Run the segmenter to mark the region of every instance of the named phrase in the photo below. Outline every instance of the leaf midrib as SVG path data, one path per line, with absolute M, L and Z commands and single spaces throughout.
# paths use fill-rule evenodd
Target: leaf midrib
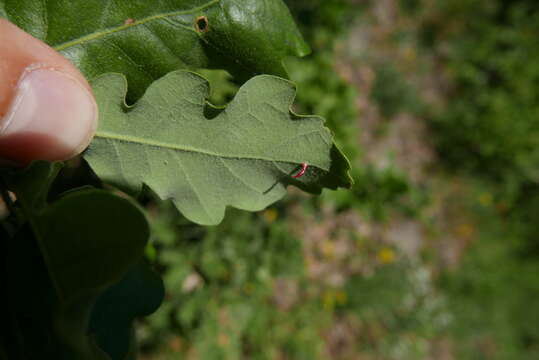
M 119 26 L 96 32 L 83 36 L 77 39 L 72 40 L 53 47 L 56 51 L 61 51 L 71 47 L 105 37 L 111 34 L 136 26 L 142 25 L 149 22 L 179 15 L 192 13 L 209 7 L 219 2 L 221 0 L 212 0 L 205 4 L 195 8 L 190 9 L 154 15 L 141 19 L 137 19 L 133 24 L 123 24 Z M 181 26 L 187 29 L 196 33 L 195 29 L 187 26 Z
M 97 131 L 94 137 L 108 140 L 133 143 L 138 145 L 169 149 L 170 150 L 195 153 L 213 157 L 230 159 L 251 160 L 258 160 L 262 161 L 286 163 L 301 164 L 301 162 L 294 160 L 285 160 L 273 159 L 259 156 L 239 155 L 232 155 L 220 154 L 209 151 L 191 147 L 183 146 L 171 143 L 157 141 L 139 137 L 122 134 L 117 134 L 105 131 Z M 304 136 L 313 133 L 319 133 L 319 130 L 313 130 L 308 132 L 296 135 L 299 136 Z M 327 169 L 313 165 L 313 166 L 327 171 Z

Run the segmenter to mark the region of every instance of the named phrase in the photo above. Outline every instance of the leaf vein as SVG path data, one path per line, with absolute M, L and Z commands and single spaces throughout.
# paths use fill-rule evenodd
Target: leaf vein
M 115 27 L 89 34 L 73 40 L 54 46 L 54 50 L 61 51 L 73 46 L 79 45 L 83 43 L 92 41 L 101 38 L 105 37 L 113 33 L 119 32 L 128 28 L 145 24 L 145 23 L 149 22 L 179 15 L 192 13 L 209 7 L 219 2 L 221 0 L 213 0 L 205 4 L 196 8 L 155 15 L 140 19 L 133 23 L 128 23 Z
M 221 162 L 230 173 L 232 176 L 236 178 L 248 188 L 255 192 L 256 193 L 260 193 L 260 191 L 250 184 L 246 182 L 243 178 L 236 174 L 228 164 L 221 158 L 218 159 L 221 161 Z
M 107 43 L 112 47 L 116 49 L 125 56 L 128 61 L 129 62 L 133 64 L 137 69 L 139 69 L 145 74 L 149 77 L 153 79 L 154 77 L 141 65 L 136 62 L 129 53 L 124 50 L 117 44 L 111 39 Z
M 197 198 L 203 210 L 210 219 L 212 218 L 207 208 L 205 203 L 203 201 L 201 196 L 197 190 L 189 176 L 188 172 L 186 171 L 184 166 L 183 165 L 181 158 L 177 153 L 173 153 L 173 156 L 177 158 L 178 165 L 179 165 L 183 172 L 187 181 Z
M 169 143 L 146 139 L 134 136 L 113 134 L 105 131 L 97 131 L 94 138 L 101 138 L 107 141 L 116 141 L 139 144 L 140 145 L 149 146 L 174 150 L 184 152 L 197 153 L 203 155 L 232 159 L 254 160 L 269 161 L 276 161 L 286 163 L 298 164 L 302 163 L 294 160 L 284 159 L 279 160 L 261 156 L 237 155 L 232 155 L 220 154 L 209 151 L 185 146 L 181 146 Z M 314 133 L 317 131 L 310 131 L 310 132 L 298 135 L 289 140 L 290 142 L 297 137 L 307 135 L 310 133 Z M 329 170 L 327 169 L 322 169 L 323 170 Z

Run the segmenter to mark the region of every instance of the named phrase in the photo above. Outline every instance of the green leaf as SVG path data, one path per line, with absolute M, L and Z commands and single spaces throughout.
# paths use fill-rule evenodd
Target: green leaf
M 127 199 L 102 190 L 87 189 L 69 193 L 48 207 L 45 212 L 34 220 L 34 229 L 47 260 L 47 265 L 57 285 L 61 299 L 70 299 L 89 292 L 99 291 L 121 280 L 127 271 L 142 258 L 149 235 L 149 225 L 142 210 Z
M 103 190 L 94 189 L 89 187 L 71 190 L 51 204 L 47 204 L 47 197 L 51 186 L 62 167 L 61 163 L 54 163 L 43 161 L 35 161 L 24 169 L 18 170 L 5 176 L 9 189 L 16 193 L 17 200 L 33 231 L 60 299 L 67 300 L 86 292 L 109 286 L 121 279 L 130 267 L 142 257 L 146 243 L 149 237 L 149 225 L 142 210 L 130 200 Z M 100 271 L 89 270 L 95 268 Z
M 91 311 L 98 296 L 111 286 L 124 278 L 142 258 L 149 235 L 149 227 L 143 211 L 127 199 L 106 191 L 86 188 L 71 191 L 53 203 L 40 208 L 39 212 L 26 205 L 22 207 L 29 220 L 9 245 L 8 277 L 11 281 L 9 295 L 15 305 L 15 311 L 23 329 L 22 337 L 29 346 L 45 358 L 103 360 L 110 358 L 95 345 L 88 331 Z M 45 162 L 31 165 L 21 173 L 40 175 L 49 174 L 54 165 L 50 163 L 48 171 Z
M 192 221 L 207 225 L 218 224 L 222 219 L 227 205 L 242 209 L 254 211 L 260 210 L 282 197 L 288 184 L 293 184 L 310 193 L 320 193 L 323 187 L 333 189 L 350 186 L 349 163 L 333 144 L 331 135 L 320 117 L 300 117 L 289 112 L 295 93 L 294 85 L 286 80 L 267 75 L 257 76 L 241 87 L 233 101 L 212 119 L 204 115 L 207 107 L 205 100 L 209 93 L 207 82 L 196 74 L 178 70 L 153 83 L 135 106 L 128 108 L 124 102 L 127 86 L 125 78 L 117 74 L 106 75 L 96 80 L 94 90 L 101 111 L 100 126 L 85 158 L 99 177 L 124 189 L 140 190 L 145 183 L 163 199 L 171 198 L 180 211 Z M 303 162 L 309 165 L 303 177 L 295 179 L 291 176 L 299 171 Z
M 19 201 L 26 207 L 26 211 L 36 214 L 42 211 L 47 204 L 47 197 L 51 186 L 60 171 L 63 167 L 63 164 L 59 162 L 35 161 L 25 168 L 17 171 L 10 171 L 5 178 L 11 190 L 16 193 Z
M 134 333 L 133 321 L 137 317 L 150 315 L 159 307 L 163 300 L 165 294 L 163 282 L 159 276 L 146 264 L 142 262 L 131 269 L 127 275 L 118 283 L 109 288 L 99 298 L 93 308 L 89 327 L 89 331 L 93 334 L 97 344 L 114 360 L 124 360 L 130 353 L 134 355 L 136 347 Z
M 14 345 L 19 347 L 21 355 L 13 358 L 22 359 L 53 359 L 110 360 L 108 356 L 95 345 L 90 337 L 86 335 L 89 313 L 96 295 L 93 294 L 79 297 L 73 301 L 60 301 L 46 267 L 40 250 L 35 240 L 33 232 L 29 226 L 24 226 L 7 246 L 9 254 L 6 265 L 7 277 L 5 300 L 8 302 L 14 325 L 11 331 L 16 334 L 17 341 Z
M 44 41 L 59 51 L 79 68 L 89 80 L 108 72 L 117 72 L 125 74 L 129 82 L 130 99 L 137 99 L 154 80 L 175 69 L 218 68 L 225 69 L 242 81 L 256 74 L 264 73 L 287 76 L 282 64 L 283 58 L 288 55 L 303 56 L 310 51 L 298 30 L 283 0 L 170 0 L 166 1 L 118 0 L 61 0 L 44 2 L 40 0 L 0 0 L 0 16 L 5 17 L 34 36 Z M 203 17 L 208 20 L 203 32 L 196 24 Z

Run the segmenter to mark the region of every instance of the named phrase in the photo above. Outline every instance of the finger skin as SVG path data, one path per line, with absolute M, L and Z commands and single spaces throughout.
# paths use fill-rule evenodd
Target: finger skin
M 75 66 L 60 54 L 50 47 L 41 41 L 33 37 L 5 19 L 0 18 L 0 118 L 4 115 L 10 102 L 13 97 L 17 83 L 26 68 L 32 65 L 39 64 L 45 67 L 50 67 L 66 73 L 74 77 L 91 90 L 90 86 L 87 81 Z
M 0 123 L 8 112 L 17 93 L 18 84 L 23 76 L 33 69 L 48 69 L 60 72 L 75 80 L 91 93 L 91 88 L 87 81 L 77 68 L 59 53 L 41 41 L 33 37 L 5 19 L 0 19 Z M 11 160 L 21 163 L 26 163 L 32 160 L 42 158 L 46 160 L 63 160 L 69 156 L 76 155 L 72 152 L 80 152 L 87 144 L 92 134 L 88 135 L 87 139 L 81 139 L 82 148 L 70 149 L 61 149 L 62 144 L 56 140 L 54 134 L 50 137 L 28 136 L 24 134 L 15 134 L 11 136 L 3 136 L 0 132 L 0 158 Z

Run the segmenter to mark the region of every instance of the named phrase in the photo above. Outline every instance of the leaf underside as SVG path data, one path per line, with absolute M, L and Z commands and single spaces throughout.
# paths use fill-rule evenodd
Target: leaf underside
M 84 157 L 99 177 L 126 190 L 140 191 L 144 183 L 163 199 L 172 199 L 179 210 L 190 220 L 205 225 L 218 224 L 222 219 L 227 206 L 253 211 L 261 210 L 282 197 L 288 184 L 293 184 L 308 192 L 319 193 L 324 188 L 349 187 L 351 181 L 348 175 L 349 163 L 333 144 L 331 135 L 320 117 L 300 117 L 291 113 L 290 109 L 296 90 L 291 82 L 268 75 L 257 76 L 241 87 L 233 101 L 221 112 L 204 102 L 209 93 L 207 82 L 197 74 L 185 71 L 178 71 L 169 74 L 151 85 L 143 97 L 132 108 L 125 105 L 127 86 L 125 78 L 118 74 L 107 74 L 97 79 L 93 85 L 101 113 L 99 129 Z M 296 179 L 291 176 L 299 171 L 303 162 L 309 165 L 304 175 Z M 218 115 L 209 119 L 204 114 L 217 111 Z

